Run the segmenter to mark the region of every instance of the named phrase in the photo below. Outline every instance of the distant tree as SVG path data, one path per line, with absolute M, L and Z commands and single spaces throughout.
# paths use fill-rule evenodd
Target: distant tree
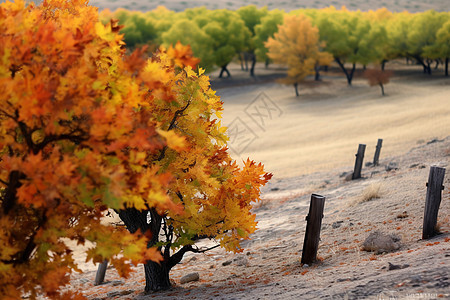
M 255 26 L 255 36 L 253 37 L 253 41 L 255 48 L 255 54 L 258 58 L 266 61 L 266 68 L 269 63 L 269 58 L 267 55 L 268 50 L 264 43 L 270 38 L 273 38 L 275 33 L 278 31 L 278 25 L 282 25 L 285 12 L 276 9 L 268 12 L 268 14 L 261 19 L 261 23 Z
M 211 36 L 206 33 L 203 29 L 199 27 L 195 21 L 185 18 L 181 18 L 176 20 L 169 30 L 162 34 L 163 45 L 167 47 L 171 45 L 174 45 L 179 42 L 184 45 L 190 45 L 191 48 L 195 56 L 200 59 L 200 66 L 208 71 L 211 71 L 216 62 L 215 57 L 216 55 L 213 50 L 213 45 L 214 41 Z
M 333 7 L 319 11 L 315 20 L 315 24 L 319 28 L 320 36 L 320 40 L 325 42 L 325 50 L 333 55 L 334 59 L 346 76 L 348 84 L 351 85 L 356 68 L 357 62 L 365 65 L 371 62 L 382 61 L 382 56 L 379 51 L 379 44 L 383 43 L 387 34 L 382 26 L 373 26 L 369 19 L 359 11 L 355 12 L 349 11 L 343 7 L 343 9 L 338 11 Z
M 388 83 L 389 83 L 391 76 L 392 78 L 393 72 L 389 71 L 377 69 L 367 69 L 364 73 L 364 75 L 367 79 L 370 86 L 374 86 L 376 85 L 380 86 L 383 97 L 385 94 L 384 89 L 384 85 Z
M 445 76 L 448 76 L 448 67 L 450 56 L 450 20 L 446 21 L 436 33 L 436 40 L 432 45 L 424 47 L 424 54 L 428 57 L 434 59 L 440 59 L 444 60 Z
M 231 76 L 227 67 L 235 55 L 245 49 L 246 43 L 250 38 L 251 35 L 249 30 L 237 12 L 224 9 L 222 9 L 211 11 L 208 15 L 210 21 L 201 28 L 209 37 L 212 41 L 212 45 L 211 49 L 213 63 L 221 68 L 219 78 L 223 77 L 223 73 L 227 73 L 227 77 Z
M 439 50 L 434 47 L 437 37 L 437 32 L 441 29 L 443 25 L 449 18 L 449 13 L 441 13 L 431 10 L 413 16 L 409 25 L 409 29 L 407 39 L 407 46 L 408 48 L 406 56 L 414 59 L 423 66 L 424 73 L 431 74 L 432 73 L 431 64 L 435 58 L 438 58 L 439 54 Z
M 310 19 L 304 15 L 298 15 L 294 16 L 285 16 L 283 25 L 279 25 L 279 31 L 274 34 L 274 38 L 269 38 L 265 45 L 268 49 L 267 55 L 275 62 L 288 66 L 288 72 L 287 77 L 281 81 L 286 84 L 293 84 L 295 88 L 296 96 L 299 96 L 298 89 L 298 83 L 304 80 L 305 77 L 314 73 L 317 65 L 327 65 L 331 63 L 332 57 L 329 53 L 321 52 L 318 29 L 312 26 Z
M 255 51 L 256 50 L 255 35 L 255 29 L 261 22 L 262 18 L 268 14 L 268 11 L 266 7 L 259 9 L 254 5 L 248 5 L 250 6 L 245 6 L 238 9 L 237 12 L 241 18 L 244 22 L 250 33 L 249 38 L 245 42 L 245 51 L 249 54 L 252 63 L 250 69 L 250 76 L 254 76 L 254 71 L 257 59 Z

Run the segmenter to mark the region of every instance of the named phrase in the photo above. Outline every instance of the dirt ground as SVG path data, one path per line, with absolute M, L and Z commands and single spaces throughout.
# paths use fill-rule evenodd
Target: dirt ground
M 216 78 L 218 74 L 211 74 L 213 85 L 224 102 L 224 125 L 241 126 L 231 134 L 230 147 L 236 160 L 247 157 L 262 162 L 275 176 L 264 189 L 261 202 L 254 205 L 259 230 L 243 243 L 244 253 L 234 254 L 218 248 L 204 254 L 188 254 L 171 272 L 174 288 L 168 291 L 143 296 L 145 282 L 142 266 L 134 267 L 135 272 L 127 279 L 119 278 L 114 268 L 108 268 L 105 285 L 93 286 L 97 266 L 84 263 L 82 254 L 76 254 L 84 273 L 73 276 L 70 288 L 81 291 L 90 299 L 444 299 L 450 299 L 450 181 L 447 169 L 438 220 L 441 234 L 430 240 L 421 240 L 427 180 L 430 166 L 448 167 L 450 159 L 450 78 L 443 77 L 440 70 L 430 77 L 421 73 L 419 67 L 406 66 L 401 61 L 390 66 L 397 74 L 386 87 L 387 96 L 382 97 L 378 87 L 369 87 L 359 75 L 349 88 L 341 74 L 333 69 L 324 74 L 321 82 L 306 81 L 302 86 L 300 97 L 295 97 L 293 88 L 272 82 L 283 71 L 272 66 L 270 70 L 258 69 L 258 78 L 252 79 L 236 65 L 231 67 L 232 77 L 227 83 Z M 300 264 L 309 203 L 312 192 L 323 195 L 326 199 L 317 263 L 308 266 Z M 363 251 L 361 246 L 370 233 L 377 231 L 400 237 L 400 249 L 379 254 Z M 353 169 L 355 154 L 359 143 L 367 143 L 365 162 L 371 162 L 378 137 L 383 139 L 379 166 L 363 168 L 361 180 L 345 180 Z M 180 278 L 194 272 L 199 274 L 199 281 L 181 284 Z M 212 245 L 213 241 L 203 240 L 199 246 Z

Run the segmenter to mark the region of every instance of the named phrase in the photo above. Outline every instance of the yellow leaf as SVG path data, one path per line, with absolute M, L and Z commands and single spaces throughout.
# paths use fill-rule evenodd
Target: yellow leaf
M 184 137 L 177 134 L 173 131 L 166 131 L 159 129 L 157 129 L 158 134 L 159 134 L 165 138 L 168 147 L 177 151 L 182 151 L 187 149 L 187 145 L 186 141 Z

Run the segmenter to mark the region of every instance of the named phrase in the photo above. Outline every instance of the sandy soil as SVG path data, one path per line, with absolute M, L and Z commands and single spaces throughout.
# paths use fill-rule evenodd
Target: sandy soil
M 351 10 L 355 10 L 359 9 L 364 11 L 373 10 L 384 7 L 388 8 L 391 11 L 398 12 L 406 10 L 413 12 L 417 12 L 432 9 L 439 11 L 448 11 L 448 4 L 447 0 L 430 0 L 426 1 L 420 0 L 400 0 L 392 1 L 374 0 L 370 1 L 366 0 L 336 0 L 332 1 L 320 0 L 305 0 L 301 1 L 291 0 L 280 1 L 264 0 L 237 0 L 217 1 L 195 0 L 184 1 L 182 0 L 135 0 L 131 1 L 125 0 L 90 0 L 91 4 L 101 9 L 108 8 L 112 10 L 121 7 L 131 10 L 147 11 L 155 8 L 161 4 L 172 10 L 177 11 L 181 11 L 188 8 L 204 6 L 210 9 L 221 9 L 223 8 L 235 10 L 242 6 L 253 5 L 260 7 L 266 6 L 270 9 L 283 9 L 287 11 L 303 8 L 322 8 L 332 5 L 338 8 L 345 6 Z
M 85 273 L 74 275 L 70 288 L 82 291 L 90 299 L 369 299 L 427 299 L 450 298 L 450 180 L 447 173 L 438 222 L 442 234 L 430 240 L 421 240 L 424 206 L 429 167 L 435 165 L 448 168 L 450 153 L 450 104 L 450 79 L 435 75 L 430 78 L 421 74 L 420 69 L 399 64 L 390 68 L 397 68 L 397 76 L 386 87 L 387 97 L 381 97 L 378 87 L 369 88 L 364 81 L 356 78 L 352 87 L 347 87 L 342 75 L 331 70 L 320 83 L 308 82 L 303 85 L 300 97 L 295 98 L 293 88 L 268 82 L 279 70 L 259 70 L 259 78 L 251 79 L 235 65 L 232 69 L 232 87 L 226 87 L 212 73 L 213 83 L 225 103 L 225 125 L 238 118 L 258 135 L 255 139 L 235 139 L 234 154 L 237 159 L 250 155 L 251 159 L 261 160 L 275 176 L 264 189 L 262 201 L 255 206 L 259 230 L 244 244 L 245 252 L 238 254 L 227 253 L 220 248 L 200 255 L 189 254 L 170 272 L 175 287 L 169 291 L 148 295 L 142 295 L 145 284 L 142 266 L 133 267 L 135 271 L 128 280 L 119 278 L 114 268 L 108 268 L 105 285 L 93 286 L 96 268 L 93 264 L 82 264 Z M 310 266 L 300 264 L 307 215 L 311 192 L 326 196 L 326 201 L 317 263 Z M 358 143 L 367 143 L 366 161 L 371 161 L 377 138 L 384 138 L 379 167 L 364 167 L 361 180 L 346 181 L 344 176 L 352 171 Z M 394 252 L 375 254 L 361 250 L 361 245 L 370 233 L 377 230 L 389 234 L 397 234 L 401 239 L 401 248 Z M 260 110 L 268 106 L 273 118 L 266 118 L 262 127 L 245 112 L 256 97 Z M 199 281 L 181 284 L 180 277 L 196 271 L 200 277 Z M 377 188 L 377 198 L 363 202 L 364 194 Z M 265 92 L 271 102 L 257 97 L 261 91 Z M 242 141 L 252 142 L 240 153 Z M 201 245 L 208 245 L 213 241 L 202 241 Z M 389 264 L 399 268 L 390 270 Z
M 231 153 L 237 161 L 250 157 L 255 160 L 264 162 L 267 169 L 277 177 L 288 177 L 352 164 L 359 144 L 367 144 L 366 157 L 372 159 L 377 140 L 383 139 L 383 154 L 387 156 L 404 153 L 419 143 L 432 138 L 444 138 L 450 134 L 450 79 L 442 76 L 442 70 L 431 77 L 421 74 L 420 67 L 406 66 L 403 62 L 397 61 L 387 65 L 387 69 L 394 69 L 397 74 L 385 88 L 387 96 L 382 97 L 380 87 L 370 87 L 360 74 L 356 74 L 352 86 L 348 86 L 342 72 L 336 69 L 324 74 L 321 83 L 308 80 L 300 87 L 300 97 L 295 97 L 294 87 L 273 83 L 235 86 L 230 88 L 219 88 L 217 92 L 222 98 L 225 107 L 223 124 L 229 127 Z M 240 69 L 236 65 L 231 71 L 234 80 L 239 83 L 245 80 Z M 257 71 L 262 78 L 270 71 L 260 67 Z

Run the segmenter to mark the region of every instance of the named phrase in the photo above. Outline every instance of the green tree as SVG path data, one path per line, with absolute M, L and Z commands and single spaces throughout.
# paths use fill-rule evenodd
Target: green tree
M 431 68 L 431 64 L 434 59 L 440 58 L 440 51 L 436 46 L 438 45 L 437 40 L 437 33 L 443 26 L 445 22 L 449 20 L 449 13 L 439 13 L 431 10 L 416 15 L 411 19 L 410 30 L 408 33 L 408 50 L 407 55 L 413 58 L 423 66 L 424 72 L 431 75 L 432 71 Z
M 356 67 L 356 63 L 367 64 L 380 55 L 376 50 L 377 37 L 385 35 L 385 31 L 380 28 L 375 28 L 373 31 L 370 21 L 359 12 L 352 12 L 345 9 L 338 11 L 332 7 L 327 9 L 323 9 L 317 16 L 315 23 L 319 29 L 321 41 L 325 41 L 325 50 L 333 55 L 334 59 L 346 76 L 348 84 L 351 85 L 353 77 Z M 348 70 L 347 62 L 352 66 Z
M 255 46 L 255 53 L 257 57 L 261 59 L 266 61 L 266 68 L 269 63 L 269 58 L 267 55 L 268 50 L 265 45 L 265 43 L 269 38 L 273 38 L 275 33 L 278 31 L 278 25 L 282 25 L 285 12 L 276 9 L 268 12 L 268 14 L 261 19 L 261 23 L 255 26 L 255 35 L 253 39 L 253 42 Z
M 213 53 L 212 58 L 215 64 L 221 68 L 219 78 L 221 78 L 225 72 L 229 78 L 230 74 L 227 67 L 235 55 L 243 50 L 251 35 L 249 30 L 237 12 L 224 9 L 218 9 L 210 12 L 208 16 L 210 21 L 201 29 L 212 39 L 212 45 L 211 52 Z
M 251 5 L 239 8 L 237 11 L 241 18 L 244 22 L 250 33 L 250 37 L 246 40 L 245 53 L 246 54 L 249 54 L 251 61 L 250 76 L 254 76 L 254 71 L 257 59 L 255 51 L 256 49 L 255 36 L 256 38 L 255 28 L 261 23 L 262 18 L 268 15 L 268 11 L 266 7 L 259 9 L 254 5 Z M 248 55 L 244 55 L 245 59 Z

